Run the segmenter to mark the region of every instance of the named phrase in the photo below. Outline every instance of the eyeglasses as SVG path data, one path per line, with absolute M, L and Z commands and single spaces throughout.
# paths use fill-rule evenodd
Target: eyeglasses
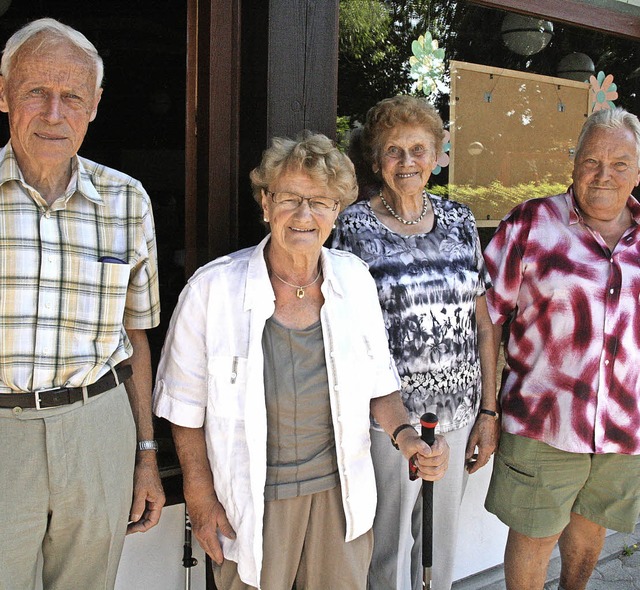
M 275 192 L 265 190 L 265 193 L 270 196 L 274 203 L 287 210 L 295 210 L 306 200 L 312 212 L 321 214 L 337 210 L 340 201 L 327 197 L 309 197 L 300 195 L 289 191 Z
M 421 145 L 416 145 L 406 150 L 396 146 L 391 146 L 384 151 L 383 156 L 392 160 L 400 160 L 410 158 L 420 159 L 432 154 L 432 151 Z

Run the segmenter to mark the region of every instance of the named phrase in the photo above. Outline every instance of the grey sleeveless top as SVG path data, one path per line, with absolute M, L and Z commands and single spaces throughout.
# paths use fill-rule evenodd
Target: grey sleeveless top
M 288 329 L 271 318 L 266 323 L 262 341 L 264 356 L 264 376 L 267 416 L 267 477 L 265 489 L 265 500 L 285 499 L 325 491 L 339 484 L 334 433 L 332 423 L 322 329 L 320 322 L 301 330 Z

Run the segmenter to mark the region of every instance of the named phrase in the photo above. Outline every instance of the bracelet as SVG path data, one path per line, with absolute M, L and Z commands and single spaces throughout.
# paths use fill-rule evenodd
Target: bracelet
M 397 427 L 394 431 L 391 437 L 391 442 L 393 446 L 397 449 L 399 449 L 399 446 L 396 439 L 400 432 L 406 429 L 410 428 L 415 430 L 413 426 L 411 424 L 405 423 Z
M 479 409 L 479 414 L 484 414 L 490 416 L 492 416 L 496 422 L 499 418 L 499 414 L 498 412 L 483 408 Z
M 158 444 L 156 440 L 142 440 L 137 443 L 136 450 L 141 451 L 154 450 L 152 451 L 158 452 Z

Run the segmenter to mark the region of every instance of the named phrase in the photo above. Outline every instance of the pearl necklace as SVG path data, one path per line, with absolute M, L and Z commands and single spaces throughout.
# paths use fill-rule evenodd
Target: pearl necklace
M 282 278 L 272 269 L 270 270 L 274 275 L 277 278 L 283 283 L 287 285 L 296 289 L 296 297 L 300 299 L 304 298 L 305 294 L 305 289 L 311 286 L 317 282 L 321 275 L 322 271 L 321 268 L 314 280 L 306 285 L 296 285 L 288 282 Z
M 407 220 L 401 217 L 387 202 L 384 198 L 381 188 L 379 195 L 382 202 L 385 207 L 394 218 L 406 225 L 414 225 L 420 222 L 425 216 L 428 211 L 429 207 L 429 201 L 426 194 L 426 191 L 423 191 L 422 195 L 423 199 L 423 208 L 421 213 L 417 219 L 413 220 Z

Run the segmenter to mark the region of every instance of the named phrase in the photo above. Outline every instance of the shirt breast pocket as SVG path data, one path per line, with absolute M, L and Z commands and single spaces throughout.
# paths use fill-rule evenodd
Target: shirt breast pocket
M 209 394 L 208 411 L 214 415 L 220 417 L 239 419 L 244 419 L 246 397 L 247 375 L 247 359 L 237 356 L 215 356 L 208 359 L 208 373 L 207 377 Z
M 78 332 L 91 333 L 97 343 L 112 343 L 120 337 L 130 274 L 129 264 L 114 264 L 81 259 L 70 261 L 69 272 L 64 274 L 62 314 L 62 321 L 68 323 Z

